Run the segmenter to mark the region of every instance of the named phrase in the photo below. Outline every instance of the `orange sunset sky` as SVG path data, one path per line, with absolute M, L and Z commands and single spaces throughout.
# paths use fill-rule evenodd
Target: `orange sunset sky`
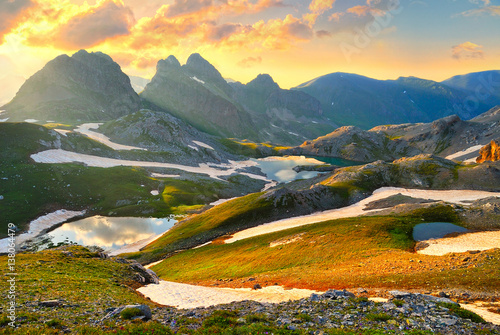
M 0 0 L 0 89 L 17 88 L 24 80 L 43 67 L 46 62 L 62 53 L 71 54 L 80 49 L 108 53 L 127 74 L 151 78 L 154 74 L 157 61 L 173 54 L 183 63 L 191 53 L 197 52 L 219 69 L 223 76 L 246 83 L 260 73 L 268 73 L 284 88 L 290 88 L 321 75 L 338 71 L 355 73 L 380 79 L 394 79 L 400 76 L 414 76 L 436 80 L 443 80 L 453 75 L 500 68 L 500 0 L 303 0 L 87 0 Z

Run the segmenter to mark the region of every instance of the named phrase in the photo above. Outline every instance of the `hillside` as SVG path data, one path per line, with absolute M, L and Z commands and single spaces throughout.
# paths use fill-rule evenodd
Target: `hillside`
M 168 162 L 170 156 L 162 152 L 126 151 L 117 151 L 75 132 L 64 135 L 43 126 L 25 123 L 0 123 L 0 141 L 3 145 L 0 149 L 0 171 L 2 175 L 0 182 L 1 197 L 0 208 L 2 215 L 0 219 L 0 227 L 6 228 L 0 234 L 3 238 L 7 233 L 7 223 L 14 222 L 20 231 L 24 231 L 31 220 L 59 209 L 74 210 L 86 210 L 86 215 L 143 216 L 163 217 L 173 214 L 181 214 L 202 208 L 207 204 L 222 198 L 230 198 L 261 189 L 264 183 L 241 175 L 228 176 L 223 180 L 215 180 L 205 175 L 179 171 L 174 171 L 180 175 L 165 174 L 165 169 L 116 166 L 107 168 L 86 166 L 78 163 L 54 164 L 36 164 L 29 155 L 46 150 L 58 149 L 100 157 L 114 157 L 118 159 L 148 160 L 153 161 L 163 156 Z M 187 148 L 183 155 L 172 153 L 181 160 L 201 160 L 208 157 L 215 161 L 221 157 L 211 153 L 213 150 L 201 147 L 197 150 Z M 161 173 L 153 177 L 154 172 Z M 156 196 L 150 191 L 156 190 Z
M 307 214 L 317 211 L 348 206 L 367 197 L 376 189 L 386 186 L 432 189 L 478 189 L 495 191 L 500 183 L 500 174 L 494 163 L 477 166 L 463 166 L 448 160 L 432 156 L 417 156 L 412 158 L 405 158 L 389 163 L 380 161 L 361 166 L 342 168 L 313 179 L 292 182 L 262 193 L 256 193 L 229 201 L 183 221 L 157 240 L 146 247 L 139 253 L 129 256 L 145 263 L 155 261 L 177 250 L 191 248 L 222 236 L 264 223 L 285 218 Z
M 62 55 L 47 63 L 44 68 L 37 72 L 24 83 L 13 100 L 1 108 L 5 110 L 3 117 L 8 117 L 10 121 L 22 121 L 26 119 L 34 119 L 44 123 L 49 120 L 53 121 L 75 123 L 77 122 L 111 120 L 138 110 L 140 106 L 140 99 L 131 86 L 129 77 L 122 72 L 119 65 L 108 56 L 99 52 L 89 53 L 83 49 L 71 56 Z
M 320 100 L 325 116 L 340 125 L 354 125 L 366 129 L 385 124 L 396 124 L 422 122 L 430 122 L 440 118 L 455 114 L 464 119 L 470 119 L 484 112 L 498 104 L 497 100 L 479 100 L 473 110 L 466 105 L 468 98 L 475 93 L 468 86 L 464 89 L 450 85 L 446 81 L 441 83 L 412 77 L 402 77 L 395 80 L 377 80 L 358 75 L 345 73 L 332 73 L 306 82 L 293 89 L 307 93 Z

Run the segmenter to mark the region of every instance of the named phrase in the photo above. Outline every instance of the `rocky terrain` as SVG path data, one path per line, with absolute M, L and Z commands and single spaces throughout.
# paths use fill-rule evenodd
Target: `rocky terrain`
M 146 149 L 152 152 L 160 152 L 168 153 L 169 161 L 182 163 L 192 165 L 196 163 L 217 162 L 227 162 L 229 158 L 233 160 L 244 159 L 228 152 L 226 147 L 220 144 L 218 138 L 207 134 L 200 131 L 183 121 L 167 113 L 161 112 L 155 112 L 147 110 L 142 110 L 125 116 L 116 120 L 110 121 L 99 127 L 98 131 L 108 136 L 114 141 L 118 143 L 125 143 Z M 157 158 L 161 161 L 161 157 Z
M 71 56 L 62 55 L 47 63 L 45 67 L 27 80 L 20 89 L 13 100 L 1 108 L 6 110 L 4 117 L 8 117 L 10 121 L 22 121 L 26 119 L 35 119 L 42 123 L 47 121 L 68 122 L 111 120 L 138 110 L 140 106 L 140 99 L 131 86 L 129 77 L 122 72 L 119 65 L 108 56 L 99 52 L 89 53 L 83 49 Z
M 36 329 L 46 334 L 69 333 L 116 333 L 120 334 L 154 332 L 165 334 L 239 333 L 252 334 L 258 333 L 319 334 L 335 331 L 339 334 L 374 334 L 382 333 L 417 334 L 499 334 L 499 326 L 487 323 L 479 316 L 462 308 L 443 291 L 438 296 L 398 291 L 356 289 L 355 294 L 345 290 L 329 290 L 303 299 L 275 304 L 244 301 L 204 308 L 180 309 L 154 304 L 135 293 L 133 289 L 149 283 L 158 282 L 155 274 L 136 263 L 119 258 L 109 258 L 97 249 L 71 246 L 65 246 L 41 252 L 20 254 L 17 265 L 19 273 L 32 284 L 19 292 L 16 322 L 18 329 L 7 329 L 9 320 L 5 316 L 1 319 L 0 331 L 15 334 L 26 334 Z M 460 302 L 475 297 L 463 291 L 459 297 Z M 374 294 L 386 299 L 367 299 Z
M 327 157 L 338 157 L 358 161 L 391 160 L 404 157 L 409 157 L 421 154 L 432 154 L 460 160 L 466 160 L 476 157 L 480 147 L 500 136 L 500 107 L 496 107 L 468 121 L 463 121 L 457 115 L 450 116 L 428 123 L 407 124 L 378 126 L 367 131 L 352 126 L 340 128 L 329 134 L 310 141 L 306 141 L 300 146 L 288 149 L 281 150 L 282 153 L 289 154 L 311 155 Z M 459 153 L 472 147 L 478 147 L 477 150 Z

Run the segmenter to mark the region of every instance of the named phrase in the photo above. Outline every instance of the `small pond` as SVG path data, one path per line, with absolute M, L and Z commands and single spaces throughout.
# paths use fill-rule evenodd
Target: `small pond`
M 153 235 L 160 234 L 171 228 L 178 221 L 171 218 L 148 218 L 126 217 L 112 217 L 94 216 L 67 223 L 66 223 L 45 235 L 56 245 L 60 242 L 74 242 L 80 245 L 96 245 L 108 251 L 119 249 L 125 245 L 139 241 L 148 238 Z
M 413 239 L 416 241 L 420 241 L 424 240 L 441 238 L 448 234 L 455 233 L 461 233 L 468 232 L 468 229 L 450 223 L 442 222 L 433 222 L 429 223 L 424 223 L 416 225 L 413 230 Z
M 259 159 L 253 159 L 257 164 L 257 165 L 268 178 L 280 182 L 284 182 L 284 183 L 299 179 L 308 179 L 316 176 L 320 173 L 316 171 L 302 171 L 298 173 L 292 169 L 297 166 L 318 165 L 329 164 L 341 166 L 349 166 L 363 164 L 358 162 L 354 162 L 338 158 L 313 157 L 297 156 L 285 156 L 283 157 L 277 156 L 268 157 Z

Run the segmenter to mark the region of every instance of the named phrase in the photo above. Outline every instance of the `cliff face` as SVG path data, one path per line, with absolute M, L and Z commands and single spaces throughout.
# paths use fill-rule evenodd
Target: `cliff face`
M 49 120 L 60 122 L 89 121 L 102 121 L 114 119 L 136 111 L 140 108 L 140 99 L 131 86 L 129 77 L 121 71 L 120 66 L 112 60 L 109 56 L 99 52 L 89 53 L 83 49 L 71 56 L 62 55 L 47 63 L 45 67 L 26 81 L 12 101 L 3 107 L 6 111 L 10 121 L 21 121 L 28 118 L 36 119 L 42 122 Z
M 482 163 L 486 161 L 499 161 L 500 159 L 500 140 L 493 140 L 488 144 L 480 149 L 479 156 L 476 160 L 477 163 Z

